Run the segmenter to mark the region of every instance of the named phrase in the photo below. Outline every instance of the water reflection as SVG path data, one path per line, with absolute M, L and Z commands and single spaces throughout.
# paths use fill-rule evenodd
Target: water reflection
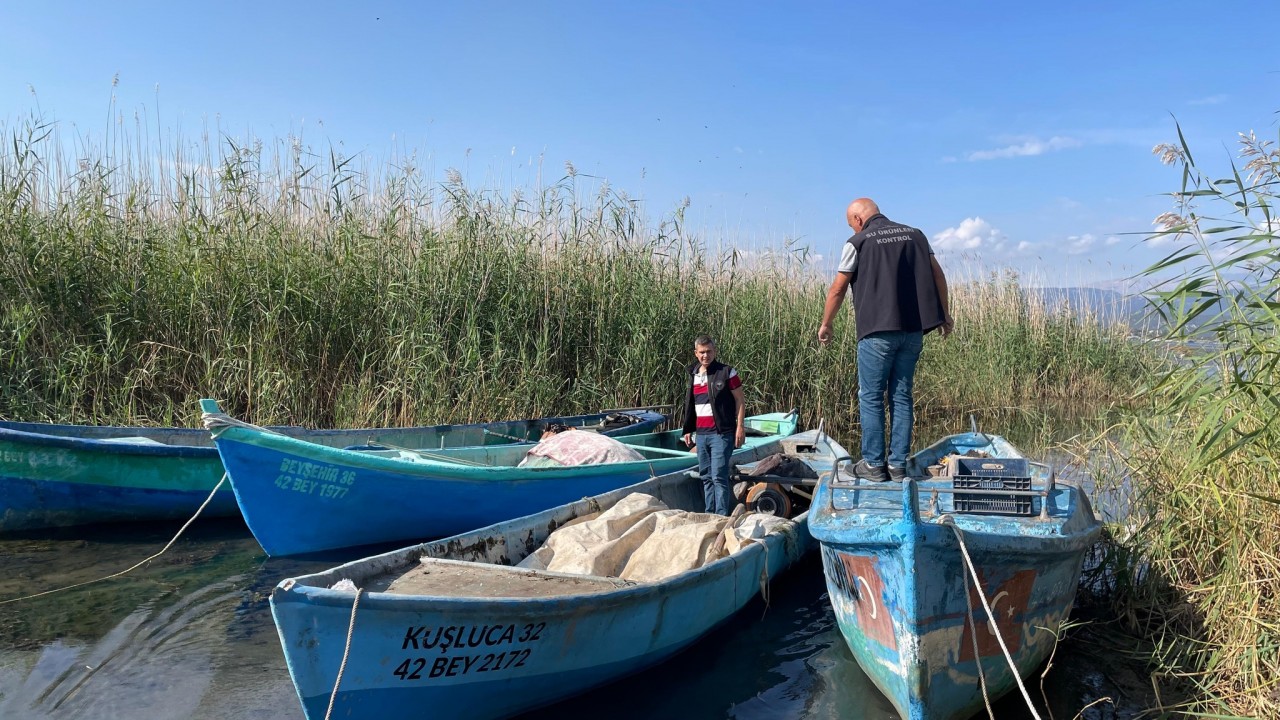
M 166 554 L 131 575 L 32 600 L 0 606 L 0 717 L 79 719 L 136 717 L 165 718 L 302 717 L 277 644 L 264 592 L 286 573 L 310 570 L 293 563 L 271 568 L 241 523 L 211 522 L 196 526 Z M 0 582 L 0 599 L 107 576 L 162 548 L 176 528 L 118 526 L 61 531 L 0 541 L 6 572 Z

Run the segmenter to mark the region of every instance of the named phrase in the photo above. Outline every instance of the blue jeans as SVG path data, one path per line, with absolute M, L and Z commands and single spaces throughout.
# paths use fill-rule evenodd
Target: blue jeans
M 695 434 L 700 475 L 702 479 L 706 512 L 722 515 L 728 515 L 736 504 L 730 483 L 731 458 L 735 443 L 735 433 L 700 432 Z
M 890 403 L 890 430 L 888 464 L 900 468 L 904 468 L 910 452 L 913 420 L 913 384 L 915 369 L 923 347 L 923 332 L 886 331 L 871 334 L 859 341 L 857 351 L 858 360 L 859 406 L 862 429 L 861 453 L 864 460 L 872 466 L 885 466 L 885 398 L 887 393 Z

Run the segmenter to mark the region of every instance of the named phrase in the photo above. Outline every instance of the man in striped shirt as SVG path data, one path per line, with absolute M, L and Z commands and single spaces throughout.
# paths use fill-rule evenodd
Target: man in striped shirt
M 745 404 L 741 381 L 735 369 L 717 361 L 717 346 L 711 337 L 703 335 L 695 339 L 694 346 L 696 361 L 687 368 L 689 379 L 686 396 L 683 440 L 689 447 L 696 444 L 707 512 L 728 516 L 736 504 L 730 483 L 731 457 L 734 449 L 742 446 L 745 440 Z

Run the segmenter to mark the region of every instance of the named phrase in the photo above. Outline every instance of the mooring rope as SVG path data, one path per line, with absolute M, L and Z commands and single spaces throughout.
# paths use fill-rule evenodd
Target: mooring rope
M 210 431 L 215 439 L 228 427 L 237 427 L 255 430 L 267 433 L 281 435 L 285 434 L 264 427 L 236 419 L 224 413 L 216 413 L 202 412 L 201 421 L 205 428 Z
M 987 598 L 982 588 L 974 566 L 968 552 L 963 533 L 955 523 L 953 518 L 947 514 L 938 519 L 940 523 L 950 526 L 957 537 L 965 564 L 987 616 L 992 630 L 1002 651 L 1022 695 L 1033 717 L 1037 720 L 1041 720 L 1027 691 L 1015 664 L 1007 647 Z M 974 630 L 975 654 L 975 661 L 981 668 L 981 658 L 976 655 L 976 626 Z M 966 599 L 968 602 L 968 594 L 966 589 Z M 984 682 L 984 699 L 986 698 Z
M 99 582 L 121 576 L 149 562 L 165 553 L 197 518 L 209 503 L 226 480 L 227 476 L 225 472 L 222 477 L 192 517 L 184 524 L 173 538 L 165 545 L 163 549 L 151 556 L 124 570 L 104 577 L 95 579 L 29 595 L 0 601 L 0 605 L 31 599 Z
M 362 591 L 357 587 L 351 612 L 349 626 L 341 662 L 325 716 L 325 720 L 330 720 L 340 685 L 349 657 L 349 653 L 352 642 L 354 628 L 360 596 Z
M 966 620 L 971 632 L 971 640 L 973 655 L 978 673 L 984 703 L 990 720 L 995 720 L 994 714 L 985 680 L 985 674 L 978 645 L 977 636 L 978 631 L 976 624 L 970 595 L 968 591 L 970 583 L 966 575 L 964 586 L 967 611 Z M 982 592 L 981 587 L 975 587 L 978 593 Z
M 767 542 L 762 538 L 759 543 L 763 546 L 763 552 L 764 558 L 762 564 L 759 582 L 760 586 L 761 596 L 765 606 L 764 612 L 767 612 L 771 605 L 770 578 L 768 573 L 769 563 L 769 547 Z

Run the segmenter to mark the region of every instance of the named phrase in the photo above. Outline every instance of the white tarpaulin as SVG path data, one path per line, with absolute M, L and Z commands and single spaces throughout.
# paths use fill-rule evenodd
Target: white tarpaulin
M 791 526 L 792 522 L 783 518 L 754 513 L 741 517 L 735 528 L 727 528 L 730 518 L 718 515 L 669 509 L 653 496 L 634 492 L 597 517 L 556 530 L 539 549 L 519 563 L 520 567 L 569 573 L 614 577 L 643 582 L 652 582 L 694 569 L 732 553 L 769 532 Z M 723 533 L 726 539 L 721 548 L 716 548 L 716 538 Z

